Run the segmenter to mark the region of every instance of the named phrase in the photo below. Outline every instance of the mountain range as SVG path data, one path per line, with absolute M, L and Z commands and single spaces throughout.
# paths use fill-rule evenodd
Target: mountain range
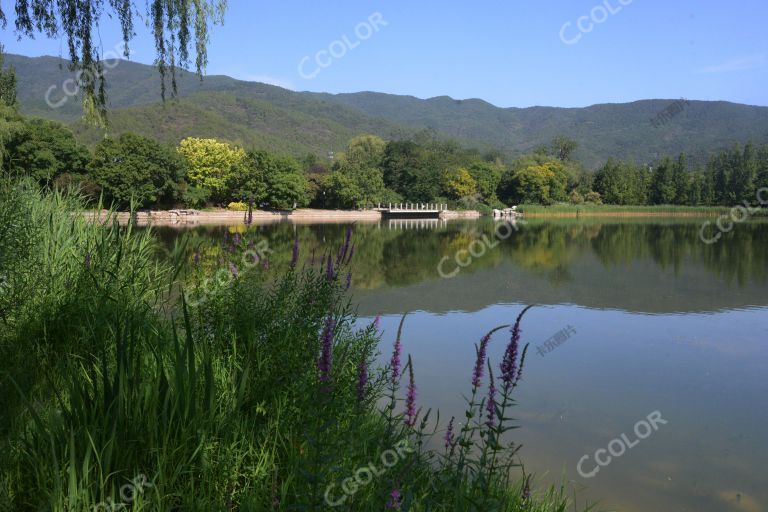
M 114 62 L 106 74 L 110 122 L 107 132 L 114 134 L 130 131 L 174 143 L 187 136 L 213 137 L 250 147 L 299 156 L 309 153 L 325 156 L 331 151 L 342 151 L 349 139 L 360 133 L 372 133 L 388 139 L 415 137 L 426 129 L 434 137 L 456 139 L 461 145 L 485 151 L 495 149 L 511 157 L 531 151 L 561 134 L 576 140 L 579 145 L 575 157 L 591 169 L 612 157 L 650 164 L 663 156 L 685 152 L 693 162 L 702 162 L 709 154 L 738 142 L 768 143 L 768 107 L 744 105 L 722 101 L 681 101 L 677 99 L 652 99 L 619 104 L 602 104 L 581 108 L 532 107 L 526 108 L 501 108 L 479 99 L 458 100 L 443 96 L 426 99 L 373 92 L 335 94 L 293 91 L 267 84 L 243 81 L 220 75 L 206 75 L 202 81 L 196 74 L 181 70 L 177 73 L 178 97 L 160 102 L 160 77 L 155 67 L 124 60 Z M 6 64 L 15 68 L 18 78 L 18 98 L 24 114 L 61 121 L 70 125 L 79 140 L 92 145 L 105 135 L 105 130 L 83 123 L 80 98 L 64 94 L 75 92 L 67 61 L 57 57 L 29 57 L 7 54 Z M 661 113 L 677 105 L 677 112 L 659 124 Z

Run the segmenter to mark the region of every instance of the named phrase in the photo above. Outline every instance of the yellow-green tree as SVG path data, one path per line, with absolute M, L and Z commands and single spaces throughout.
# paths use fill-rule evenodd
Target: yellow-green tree
M 463 167 L 448 170 L 445 175 L 445 188 L 449 196 L 454 199 L 459 199 L 477 194 L 477 183 L 468 170 Z
M 238 173 L 242 171 L 247 156 L 243 149 L 215 139 L 190 138 L 182 140 L 177 150 L 186 160 L 188 167 L 187 175 L 191 185 L 209 191 L 212 199 L 219 202 L 226 200 L 231 183 Z

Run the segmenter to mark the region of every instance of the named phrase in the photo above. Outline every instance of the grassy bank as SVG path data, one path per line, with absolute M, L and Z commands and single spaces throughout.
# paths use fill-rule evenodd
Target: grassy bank
M 407 318 L 402 324 L 395 347 L 384 347 L 389 365 L 375 366 L 380 338 L 377 322 L 361 326 L 346 295 L 355 249 L 351 231 L 343 246 L 307 255 L 296 243 L 286 272 L 276 273 L 269 252 L 250 231 L 196 247 L 177 246 L 169 260 L 159 258 L 151 231 L 91 223 L 73 214 L 79 201 L 58 195 L 44 196 L 34 188 L 0 181 L 0 278 L 0 406 L 5 413 L 0 420 L 0 506 L 6 510 L 254 511 L 259 510 L 565 511 L 564 488 L 538 489 L 520 469 L 514 446 L 509 444 L 510 412 L 526 354 L 519 335 L 522 314 L 509 326 L 478 334 L 478 359 L 466 375 L 469 389 L 466 418 L 447 419 L 420 407 L 417 394 L 418 362 L 408 358 Z M 504 361 L 487 362 L 484 349 L 492 336 L 508 338 Z
M 525 204 L 518 207 L 519 211 L 530 217 L 563 217 L 596 216 L 615 217 L 619 216 L 634 217 L 652 217 L 656 216 L 663 217 L 715 217 L 729 213 L 732 208 L 722 207 L 697 207 L 666 205 L 650 206 L 600 205 L 590 204 L 575 205 L 561 204 L 548 206 Z M 764 209 L 755 216 L 768 216 L 768 211 Z

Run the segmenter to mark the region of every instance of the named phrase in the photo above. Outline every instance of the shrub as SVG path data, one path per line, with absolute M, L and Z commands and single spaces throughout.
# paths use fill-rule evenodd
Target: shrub
M 229 210 L 238 211 L 247 211 L 248 209 L 248 204 L 247 204 L 243 202 L 230 202 L 227 207 Z

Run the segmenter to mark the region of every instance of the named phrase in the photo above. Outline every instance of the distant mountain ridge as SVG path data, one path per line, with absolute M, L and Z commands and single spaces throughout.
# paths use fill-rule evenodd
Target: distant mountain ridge
M 155 67 L 123 60 L 107 72 L 109 102 L 111 110 L 111 133 L 131 131 L 174 143 L 186 136 L 216 137 L 253 147 L 297 155 L 310 152 L 322 155 L 342 149 L 351 136 L 366 132 L 389 138 L 411 137 L 424 128 L 482 150 L 497 148 L 511 156 L 531 151 L 559 134 L 571 137 L 580 144 L 575 156 L 592 169 L 611 157 L 650 163 L 664 155 L 684 152 L 702 162 L 707 154 L 736 143 L 768 143 L 768 108 L 724 102 L 691 101 L 664 125 L 655 128 L 651 121 L 678 99 L 653 99 L 620 104 L 603 104 L 582 108 L 535 107 L 523 108 L 501 108 L 479 99 L 457 100 L 444 96 L 427 99 L 372 92 L 335 94 L 291 91 L 273 85 L 242 81 L 219 75 L 206 76 L 202 82 L 195 74 L 180 70 L 178 77 L 179 99 L 164 103 L 159 102 L 160 78 Z M 63 83 L 74 75 L 66 68 L 67 61 L 54 57 L 32 58 L 9 54 L 5 64 L 15 66 L 19 79 L 19 99 L 24 113 L 70 123 L 80 139 L 92 143 L 103 137 L 103 132 L 80 123 L 81 107 L 78 98 L 68 98 L 60 108 L 51 108 L 46 102 L 46 94 L 56 102 L 64 98 Z

